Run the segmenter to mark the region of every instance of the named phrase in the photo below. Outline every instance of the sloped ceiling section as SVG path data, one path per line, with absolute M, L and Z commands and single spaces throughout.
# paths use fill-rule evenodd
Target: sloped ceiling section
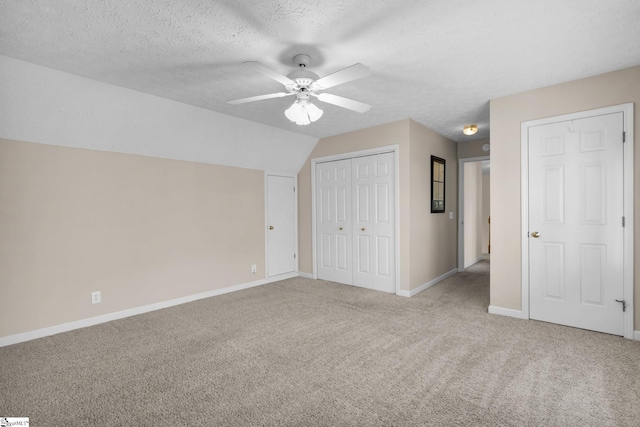
M 118 152 L 270 171 L 296 175 L 318 140 L 311 137 L 131 90 L 57 71 L 10 58 L 0 56 L 0 92 L 2 96 L 0 103 L 0 137 L 31 142 Z
M 458 142 L 489 137 L 489 100 L 529 90 L 640 64 L 640 0 L 447 0 L 325 0 L 141 0 L 119 1 L 91 0 L 0 0 L 0 54 L 93 79 L 317 138 L 325 137 L 408 118 Z M 294 70 L 293 55 L 306 52 L 313 58 L 309 68 L 322 77 L 360 61 L 374 71 L 369 77 L 332 88 L 328 92 L 365 102 L 374 106 L 364 115 L 322 103 L 325 115 L 317 122 L 303 128 L 289 122 L 282 112 L 292 103 L 291 98 L 280 98 L 239 105 L 227 105 L 226 100 L 281 91 L 282 85 L 241 65 L 245 61 L 259 61 L 285 75 Z M 480 131 L 472 138 L 461 135 L 462 126 L 477 122 Z

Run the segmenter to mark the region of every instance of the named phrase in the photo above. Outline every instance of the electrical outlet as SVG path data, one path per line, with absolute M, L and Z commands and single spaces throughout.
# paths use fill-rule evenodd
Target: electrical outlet
M 96 304 L 101 303 L 101 293 L 100 291 L 96 291 L 91 293 L 91 300 L 92 304 Z
M 253 264 L 251 268 L 251 270 L 252 274 L 256 274 L 257 272 L 257 265 L 255 264 Z

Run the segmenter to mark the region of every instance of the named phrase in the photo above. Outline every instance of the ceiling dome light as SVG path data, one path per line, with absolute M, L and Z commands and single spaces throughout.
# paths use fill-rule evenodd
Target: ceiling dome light
M 290 121 L 294 122 L 298 125 L 307 125 L 320 119 L 324 112 L 316 106 L 305 99 L 298 99 L 285 111 L 285 115 Z
M 476 123 L 471 125 L 465 125 L 463 129 L 463 133 L 466 135 L 470 136 L 476 134 L 478 130 Z

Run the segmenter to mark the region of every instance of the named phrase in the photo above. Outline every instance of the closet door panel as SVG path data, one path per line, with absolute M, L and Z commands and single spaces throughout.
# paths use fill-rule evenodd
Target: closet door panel
M 352 242 L 351 163 L 351 159 L 316 164 L 316 224 L 317 232 L 316 236 L 317 270 L 318 278 L 346 284 L 352 284 Z

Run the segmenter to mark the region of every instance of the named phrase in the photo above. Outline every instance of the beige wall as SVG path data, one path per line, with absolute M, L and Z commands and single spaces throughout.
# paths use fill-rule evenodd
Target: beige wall
M 535 90 L 491 101 L 491 200 L 492 212 L 491 235 L 492 241 L 491 292 L 491 306 L 521 310 L 521 212 L 520 205 L 521 163 L 520 142 L 521 122 L 631 102 L 635 103 L 634 138 L 636 145 L 640 140 L 640 122 L 638 118 L 638 103 L 640 99 L 640 65 L 618 71 Z M 635 329 L 640 331 L 640 286 L 635 282 Z M 634 266 L 636 277 L 640 269 L 640 251 L 638 245 L 640 234 L 636 233 L 634 240 L 635 254 Z M 636 197 L 634 203 L 634 226 L 638 225 L 637 219 L 640 214 L 640 198 Z M 640 173 L 636 171 L 634 181 L 636 193 L 640 187 Z M 636 170 L 640 160 L 640 151 L 636 146 L 634 162 Z
M 2 308 L 0 312 L 0 337 L 11 335 L 253 281 L 264 278 L 264 176 L 262 171 L 38 144 L 0 139 L 0 276 Z M 103 303 L 94 305 L 90 303 L 90 292 L 100 290 Z M 258 275 L 251 274 L 251 264 L 258 264 Z
M 446 214 L 430 214 L 430 192 L 429 175 L 431 154 L 447 158 L 447 209 L 455 212 L 457 183 L 456 150 L 455 143 L 408 119 L 320 140 L 298 174 L 299 232 L 299 267 L 301 272 L 312 274 L 313 269 L 312 242 L 311 159 L 390 145 L 399 145 L 399 221 L 400 233 L 399 240 L 400 290 L 408 291 L 455 268 L 456 234 L 455 221 L 444 221 Z
M 452 270 L 457 268 L 457 198 L 457 180 L 458 176 L 456 143 L 413 121 L 410 121 L 410 164 L 411 170 L 410 179 L 411 214 L 410 221 L 410 285 L 410 289 L 414 289 Z M 445 213 L 431 213 L 430 161 L 432 154 L 446 160 L 445 173 Z M 449 219 L 449 212 L 453 213 L 453 219 Z
M 489 144 L 491 140 L 487 139 L 480 139 L 478 140 L 461 142 L 457 143 L 457 149 L 458 159 L 481 157 L 489 156 L 491 151 L 486 152 L 481 149 L 484 144 Z

